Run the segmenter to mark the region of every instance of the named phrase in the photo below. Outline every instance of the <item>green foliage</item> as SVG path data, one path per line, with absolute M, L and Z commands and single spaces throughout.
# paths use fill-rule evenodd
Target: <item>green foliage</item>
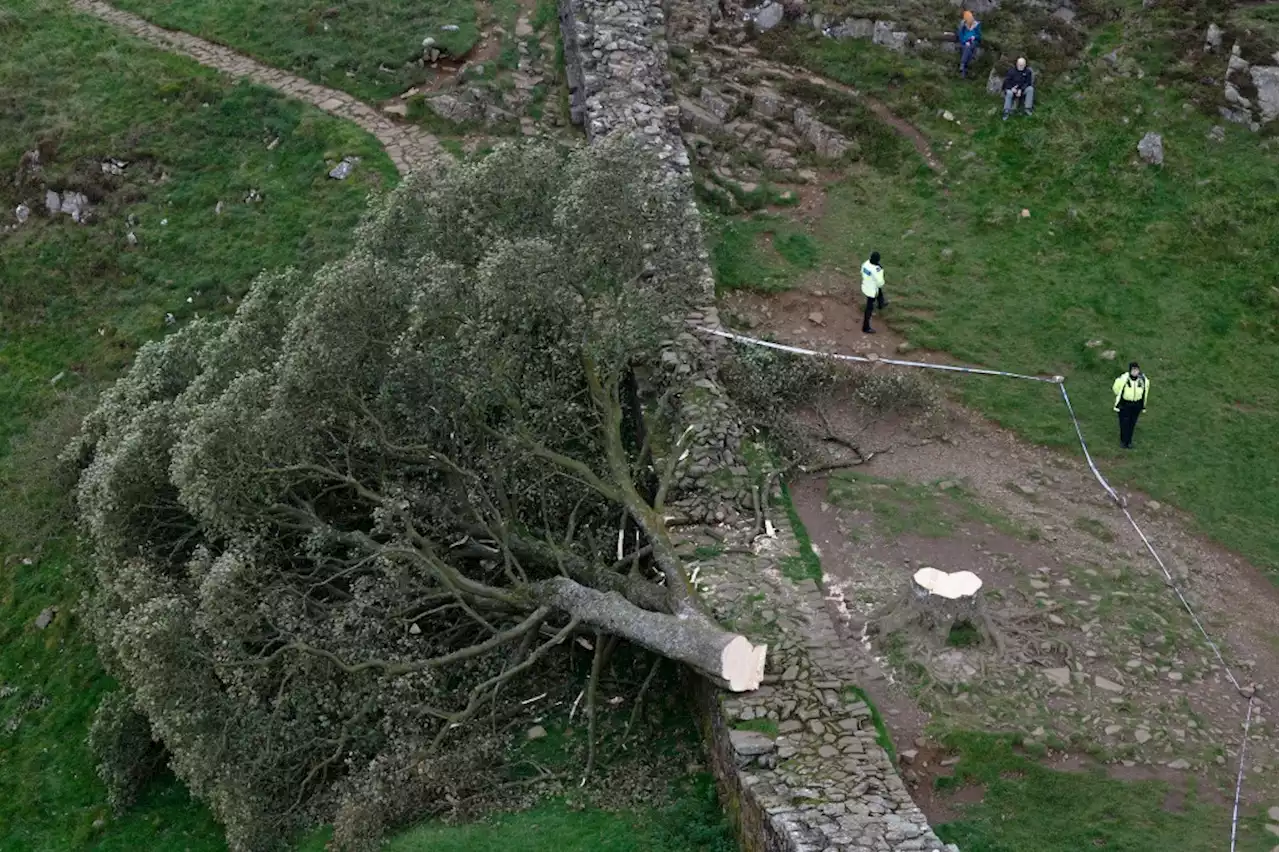
M 809 235 L 801 233 L 774 234 L 773 243 L 776 252 L 794 266 L 806 269 L 814 268 L 817 264 L 818 256 L 818 249 L 816 244 Z
M 274 0 L 270 3 L 239 0 L 124 0 L 117 5 L 164 27 L 181 30 L 230 47 L 271 65 L 372 102 L 390 98 L 428 79 L 434 72 L 412 64 L 422 56 L 424 37 L 434 38 L 437 47 L 451 57 L 464 58 L 479 40 L 477 6 L 469 0 L 436 0 L 428 4 L 397 0 L 328 7 L 299 0 Z
M 781 483 L 782 501 L 797 541 L 798 553 L 783 560 L 780 568 L 784 575 L 797 582 L 807 579 L 821 585 L 823 575 L 820 560 L 815 550 L 806 528 L 800 518 L 785 482 Z
M 880 712 L 868 694 L 860 687 L 853 685 L 847 685 L 844 689 L 846 701 L 853 702 L 860 701 L 866 704 L 870 711 L 873 725 L 876 731 L 877 742 L 887 753 L 893 766 L 897 767 L 897 752 L 891 736 Z
M 590 807 L 574 807 L 559 801 L 542 804 L 530 810 L 457 826 L 425 825 L 400 836 L 384 847 L 390 852 L 478 852 L 510 848 L 530 852 L 734 852 L 737 846 L 717 802 L 714 780 L 704 772 L 674 784 L 669 803 L 661 807 L 619 811 Z
M 562 640 L 533 642 L 552 611 L 569 611 L 588 593 L 561 573 L 599 581 L 591 566 L 613 562 L 611 529 L 624 498 L 609 461 L 624 450 L 608 405 L 624 375 L 644 352 L 655 357 L 696 286 L 699 249 L 687 201 L 633 142 L 617 141 L 570 153 L 546 145 L 499 146 L 490 156 L 438 172 L 417 174 L 378 202 L 357 232 L 356 248 L 312 277 L 294 271 L 260 276 L 230 321 L 198 320 L 141 349 L 130 371 L 104 394 L 63 456 L 81 469 L 77 504 L 95 550 L 96 587 L 90 615 L 107 668 L 121 680 L 172 756 L 173 769 L 225 824 L 232 850 L 273 848 L 304 823 L 336 812 L 335 844 L 368 849 L 386 827 L 429 809 L 467 801 L 491 785 L 502 767 L 503 742 L 480 731 L 447 738 L 510 678 L 515 685 L 542 672 L 542 658 Z M 520 555 L 493 561 L 496 543 L 458 549 L 475 537 L 500 543 Z M 553 555 L 543 542 L 573 540 Z M 641 581 L 635 594 L 662 594 Z M 498 530 L 534 530 L 528 539 Z
M 147 719 L 132 708 L 125 693 L 118 691 L 106 694 L 100 703 L 89 732 L 89 744 L 98 762 L 98 773 L 107 787 L 107 800 L 116 812 L 122 812 L 132 805 L 145 785 L 154 777 L 163 764 L 163 749 L 154 741 Z
M 957 820 L 935 827 L 940 838 L 966 849 L 987 852 L 1019 852 L 1032 848 L 1046 852 L 1078 852 L 1085 849 L 1103 849 L 1118 852 L 1144 852 L 1155 849 L 1175 849 L 1199 852 L 1221 849 L 1230 832 L 1230 811 L 1218 803 L 1198 800 L 1189 789 L 1182 807 L 1175 811 L 1165 807 L 1171 785 L 1157 781 L 1126 782 L 1109 779 L 1102 768 L 1081 772 L 1052 771 L 1016 752 L 1013 736 L 958 732 L 944 736 L 943 743 L 960 754 L 952 776 L 938 777 L 935 785 L 944 793 L 975 784 L 983 786 L 982 802 L 959 806 L 961 813 Z M 1265 837 L 1258 819 L 1247 816 L 1242 823 L 1241 850 L 1264 852 L 1274 842 Z

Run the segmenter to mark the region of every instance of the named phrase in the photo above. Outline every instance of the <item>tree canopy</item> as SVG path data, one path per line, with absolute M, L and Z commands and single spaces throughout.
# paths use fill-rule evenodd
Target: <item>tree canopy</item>
M 413 178 L 373 205 L 349 255 L 309 278 L 291 270 L 260 277 L 229 320 L 198 320 L 141 350 L 132 369 L 106 393 L 66 455 L 81 466 L 78 505 L 96 556 L 92 617 L 102 656 L 165 749 L 176 772 L 225 824 L 233 850 L 272 848 L 306 822 L 335 818 L 349 844 L 405 806 L 453 796 L 469 769 L 479 778 L 502 757 L 467 731 L 482 707 L 492 714 L 506 687 L 539 676 L 552 652 L 578 630 L 618 636 L 743 690 L 759 684 L 765 650 L 722 628 L 701 611 L 665 526 L 664 513 L 685 428 L 672 401 L 681 389 L 659 369 L 659 349 L 699 291 L 700 239 L 689 200 L 633 143 L 618 141 L 571 152 L 535 145 L 503 146 L 484 159 Z

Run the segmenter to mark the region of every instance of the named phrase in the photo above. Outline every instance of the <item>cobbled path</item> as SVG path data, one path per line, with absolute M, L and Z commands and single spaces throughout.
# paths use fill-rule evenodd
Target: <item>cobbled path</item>
M 315 106 L 333 115 L 353 122 L 378 139 L 401 175 L 446 160 L 451 156 L 432 135 L 412 126 L 396 122 L 347 93 L 309 82 L 303 78 L 263 64 L 227 48 L 185 33 L 161 28 L 139 17 L 97 0 L 70 0 L 72 8 L 99 18 L 168 52 L 185 55 L 205 66 L 216 69 L 236 78 L 244 78 Z

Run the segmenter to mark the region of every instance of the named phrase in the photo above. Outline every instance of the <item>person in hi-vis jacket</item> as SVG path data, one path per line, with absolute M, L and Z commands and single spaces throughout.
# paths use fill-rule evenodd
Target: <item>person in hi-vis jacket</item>
M 870 255 L 869 260 L 861 266 L 861 290 L 866 299 L 864 314 L 863 333 L 874 334 L 874 330 L 871 326 L 871 320 L 874 308 L 878 305 L 882 310 L 886 307 L 887 301 L 883 295 L 884 279 L 883 269 L 880 265 L 880 254 L 873 251 Z
M 1133 435 L 1139 415 L 1144 411 L 1150 392 L 1150 382 L 1141 370 L 1137 361 L 1129 363 L 1129 369 L 1112 383 L 1115 396 L 1114 410 L 1118 415 L 1121 445 L 1128 450 L 1132 448 Z

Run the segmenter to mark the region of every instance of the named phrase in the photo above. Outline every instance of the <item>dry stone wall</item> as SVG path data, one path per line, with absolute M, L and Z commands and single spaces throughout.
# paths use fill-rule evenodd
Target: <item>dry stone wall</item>
M 662 366 L 683 389 L 678 417 L 690 425 L 689 440 L 670 451 L 681 453 L 676 510 L 684 522 L 677 542 L 690 561 L 709 549 L 719 555 L 697 567 L 699 588 L 718 617 L 754 638 L 769 641 L 768 684 L 751 694 L 730 694 L 703 683 L 701 699 L 714 764 L 748 852 L 954 852 L 937 840 L 877 739 L 870 709 L 844 689 L 862 677 L 850 654 L 845 651 L 824 608 L 821 589 L 811 580 L 797 584 L 783 577 L 783 566 L 796 559 L 798 543 L 785 516 L 775 511 L 764 526 L 751 508 L 750 473 L 744 462 L 742 425 L 716 376 L 721 341 L 697 332 L 694 326 L 720 327 L 715 307 L 705 307 L 687 316 L 690 328 L 663 346 Z M 621 132 L 637 138 L 654 149 L 668 174 L 693 205 L 690 163 L 680 132 L 681 113 L 669 71 L 664 8 L 658 0 L 561 0 L 561 24 L 572 89 L 571 110 L 593 142 Z M 705 0 L 678 0 L 676 19 L 697 28 L 710 28 L 719 16 Z M 703 263 L 706 303 L 715 297 L 709 264 Z

